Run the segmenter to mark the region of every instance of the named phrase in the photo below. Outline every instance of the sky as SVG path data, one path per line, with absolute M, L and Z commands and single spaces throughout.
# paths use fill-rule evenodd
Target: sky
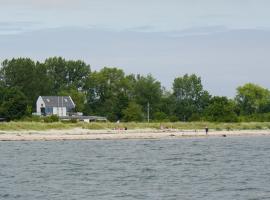
M 270 59 L 269 55 L 270 49 L 270 14 L 269 10 L 270 0 L 148 0 L 79 0 L 0 0 L 0 60 L 16 57 L 27 57 L 41 61 L 51 56 L 62 56 L 68 59 L 81 59 L 90 64 L 92 70 L 98 70 L 105 66 L 122 68 L 127 74 L 132 73 L 151 74 L 170 91 L 174 78 L 187 74 L 194 73 L 201 77 L 204 86 L 211 94 L 234 97 L 237 87 L 245 83 L 250 82 L 269 88 L 270 84 L 268 80 Z

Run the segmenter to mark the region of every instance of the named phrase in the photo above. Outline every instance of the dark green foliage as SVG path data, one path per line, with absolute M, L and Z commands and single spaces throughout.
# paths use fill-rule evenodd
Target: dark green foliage
M 91 114 L 107 116 L 110 121 L 116 121 L 122 118 L 122 110 L 126 108 L 129 102 L 130 97 L 129 84 L 122 69 L 112 68 L 105 67 L 98 72 L 94 72 L 89 75 L 84 88 L 87 94 L 87 110 L 88 114 Z
M 157 112 L 159 109 L 159 105 L 162 97 L 162 93 L 161 84 L 150 75 L 147 75 L 146 77 L 138 75 L 134 86 L 134 94 L 135 100 L 138 104 L 142 106 L 144 113 L 147 113 L 148 102 L 149 103 L 150 109 L 150 118 L 153 118 L 153 113 Z
M 59 117 L 55 115 L 50 115 L 52 116 L 48 116 L 43 118 L 45 120 L 43 121 L 47 123 L 58 122 L 59 121 Z
M 151 75 L 144 76 L 140 75 L 126 75 L 123 70 L 116 68 L 105 67 L 99 71 L 91 72 L 89 65 L 79 60 L 66 60 L 60 57 L 47 58 L 44 62 L 36 62 L 28 58 L 20 58 L 8 60 L 4 60 L 0 69 L 0 117 L 4 117 L 10 120 L 20 119 L 33 121 L 37 120 L 30 116 L 31 112 L 35 112 L 35 105 L 38 96 L 62 95 L 71 96 L 76 105 L 75 112 L 82 112 L 86 115 L 94 115 L 105 116 L 111 121 L 123 120 L 126 121 L 147 121 L 148 103 L 149 105 L 150 121 L 200 121 L 204 120 L 218 122 L 253 121 L 270 121 L 270 90 L 257 85 L 249 83 L 237 88 L 237 95 L 233 101 L 225 97 L 215 97 L 211 98 L 210 94 L 204 89 L 200 78 L 194 74 L 190 75 L 186 74 L 182 77 L 178 77 L 174 80 L 172 92 L 166 90 L 161 86 L 160 82 Z M 53 117 L 44 118 L 44 121 L 51 122 L 60 120 Z
M 0 116 L 9 120 L 19 119 L 24 116 L 26 116 L 30 114 L 29 111 L 27 104 L 27 100 L 24 94 L 17 89 L 15 88 L 6 88 L 0 87 Z
M 34 105 L 34 103 L 36 99 L 41 92 L 47 92 L 47 88 L 48 90 L 49 88 L 47 85 L 46 74 L 42 74 L 40 70 L 41 70 L 41 68 L 39 64 L 37 66 L 35 62 L 28 58 L 17 58 L 19 59 L 6 60 L 2 63 L 2 67 L 0 71 L 1 76 L 5 86 L 10 87 L 15 87 L 19 89 L 27 98 L 30 104 L 30 105 Z
M 164 122 L 165 121 L 169 121 L 167 114 L 163 112 L 155 112 L 154 115 L 154 119 L 155 121 Z
M 239 117 L 239 121 L 244 122 L 270 122 L 270 112 L 268 113 L 253 114 L 249 115 L 243 115 Z
M 192 113 L 192 114 L 189 119 L 189 121 L 200 121 L 201 119 L 201 118 L 200 114 L 196 113 Z
M 19 89 L 27 98 L 28 104 L 35 108 L 35 105 L 37 97 L 43 95 L 47 96 L 52 95 L 56 95 L 60 92 L 64 90 L 70 90 L 70 88 L 74 88 L 77 90 L 84 87 L 85 81 L 88 76 L 90 72 L 90 66 L 81 61 L 67 61 L 60 57 L 48 58 L 44 63 L 35 62 L 28 58 L 21 58 L 3 61 L 2 66 L 0 70 L 0 79 L 1 84 L 7 87 L 15 87 Z
M 227 97 L 216 97 L 218 96 L 211 98 L 210 103 L 206 108 L 204 112 L 204 113 L 206 120 L 210 121 L 221 122 L 237 122 L 238 120 L 238 118 L 235 111 L 236 106 L 234 102 L 229 100 Z
M 176 115 L 173 115 L 169 116 L 169 121 L 172 122 L 178 122 L 179 120 L 177 116 Z
M 79 60 L 75 61 L 70 60 L 68 61 L 60 57 L 55 57 L 47 59 L 46 59 L 44 63 L 45 68 L 53 84 L 53 92 L 56 93 L 64 89 L 72 87 L 75 87 L 76 89 L 83 88 L 85 84 L 85 80 L 86 80 L 90 72 L 90 66 Z
M 84 92 L 77 90 L 79 89 L 73 88 L 68 88 L 68 89 L 61 91 L 57 94 L 60 96 L 71 96 L 71 97 L 74 102 L 76 106 L 74 111 L 77 112 L 83 112 L 85 109 L 86 96 Z
M 130 102 L 127 108 L 123 110 L 123 120 L 127 122 L 140 122 L 142 121 L 144 117 L 143 116 L 142 107 L 134 102 Z
M 206 106 L 208 105 L 210 96 L 207 91 L 204 90 L 201 82 L 201 78 L 196 76 L 195 74 L 190 75 L 186 74 L 182 77 L 179 77 L 174 80 L 173 87 L 173 94 L 175 97 L 176 104 L 175 105 L 175 115 L 182 121 L 188 121 L 192 115 L 196 114 L 197 115 L 201 114 Z
M 270 91 L 258 85 L 250 83 L 249 83 L 237 88 L 237 94 L 235 99 L 239 107 L 241 114 L 246 115 L 248 115 L 256 113 L 261 113 L 270 112 Z

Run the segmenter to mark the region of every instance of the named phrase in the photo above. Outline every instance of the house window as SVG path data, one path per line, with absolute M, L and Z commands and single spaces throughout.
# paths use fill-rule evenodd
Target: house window
M 53 114 L 53 108 L 51 107 L 46 107 L 45 111 L 46 109 L 46 114 L 49 115 Z

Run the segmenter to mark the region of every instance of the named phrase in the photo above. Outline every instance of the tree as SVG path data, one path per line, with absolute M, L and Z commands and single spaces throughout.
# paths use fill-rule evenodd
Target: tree
M 9 119 L 7 120 L 19 119 L 25 116 L 31 114 L 29 113 L 28 112 L 27 99 L 24 94 L 17 89 L 13 88 L 6 88 L 0 87 L 0 116 Z
M 17 58 L 19 59 L 6 60 L 2 63 L 2 67 L 0 71 L 0 77 L 2 84 L 6 87 L 15 87 L 23 93 L 27 98 L 29 105 L 35 107 L 35 103 L 38 96 L 43 95 L 50 95 L 52 91 L 52 85 L 47 73 L 46 69 L 43 64 L 39 63 L 40 62 L 35 63 L 35 62 L 28 58 Z
M 167 114 L 163 112 L 155 112 L 154 115 L 154 120 L 159 121 L 169 121 Z
M 134 86 L 134 96 L 136 103 L 142 106 L 145 114 L 146 112 L 147 114 L 147 106 L 149 102 L 150 108 L 150 118 L 153 118 L 153 114 L 158 111 L 159 111 L 159 107 L 162 96 L 162 90 L 160 82 L 153 78 L 152 75 L 147 75 L 146 77 L 138 75 Z
M 131 102 L 129 103 L 127 108 L 123 110 L 123 120 L 127 122 L 133 122 L 131 121 L 138 122 L 139 122 L 143 120 L 143 116 L 142 107 L 134 102 Z
M 249 83 L 237 88 L 237 94 L 235 99 L 240 109 L 241 114 L 246 115 L 248 115 L 256 113 L 261 113 L 270 112 L 270 91 L 258 85 L 250 83 Z
M 70 88 L 59 92 L 58 95 L 63 96 L 71 96 L 71 97 L 74 102 L 76 106 L 75 107 L 75 111 L 78 112 L 85 112 L 85 109 L 86 97 L 85 93 L 80 91 L 75 88 Z
M 216 96 L 212 98 L 211 97 L 210 103 L 206 108 L 204 112 L 205 117 L 208 121 L 223 122 L 235 122 L 238 120 L 236 112 L 236 106 L 234 102 L 226 97 L 220 97 Z
M 56 93 L 67 88 L 74 87 L 77 89 L 83 88 L 86 80 L 89 75 L 90 71 L 90 66 L 85 63 L 84 62 L 79 60 L 75 61 L 70 60 L 68 61 L 61 57 L 53 57 L 45 60 L 44 64 L 46 68 L 48 74 L 53 84 L 53 92 Z
M 36 84 L 37 82 L 36 76 L 35 72 L 36 72 L 35 64 L 31 59 L 27 58 L 19 58 L 17 59 L 7 60 L 3 61 L 1 71 L 0 71 L 2 79 L 6 87 L 16 87 L 28 97 L 29 102 L 33 102 L 35 98 L 38 89 Z
M 158 106 L 159 111 L 154 114 L 154 120 L 159 120 L 159 121 L 163 118 L 165 119 L 165 115 L 167 116 L 166 119 L 168 119 L 172 117 L 173 115 L 175 118 L 174 113 L 174 112 L 176 108 L 176 99 L 174 95 L 173 96 L 171 92 L 165 90 L 165 88 L 163 88 L 162 95 L 160 102 Z M 159 116 L 161 115 L 157 113 L 162 113 L 163 117 Z M 178 121 L 178 119 L 175 120 Z
M 195 74 L 190 75 L 186 74 L 182 77 L 179 77 L 174 80 L 173 87 L 173 95 L 175 96 L 176 106 L 175 113 L 181 120 L 186 121 L 193 115 L 191 114 L 200 114 L 202 113 L 204 108 L 208 105 L 210 96 L 208 92 L 204 90 L 201 82 L 201 78 L 196 76 Z
M 87 108 L 89 113 L 98 114 L 98 115 L 107 116 L 108 120 L 114 121 L 118 120 L 122 118 L 122 110 L 128 106 L 129 98 L 129 84 L 128 80 L 125 76 L 123 70 L 115 68 L 111 68 L 105 67 L 98 72 L 94 72 L 90 74 L 87 80 L 85 88 L 87 92 Z

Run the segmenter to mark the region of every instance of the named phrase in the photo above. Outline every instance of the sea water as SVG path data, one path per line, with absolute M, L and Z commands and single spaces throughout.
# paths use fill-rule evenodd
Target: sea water
M 104 200 L 158 199 L 201 200 L 227 200 L 270 199 L 270 137 L 262 136 L 260 137 L 238 137 L 159 140 L 122 140 L 100 141 L 64 141 L 30 142 L 0 142 L 0 199 L 45 200 L 93 199 Z

